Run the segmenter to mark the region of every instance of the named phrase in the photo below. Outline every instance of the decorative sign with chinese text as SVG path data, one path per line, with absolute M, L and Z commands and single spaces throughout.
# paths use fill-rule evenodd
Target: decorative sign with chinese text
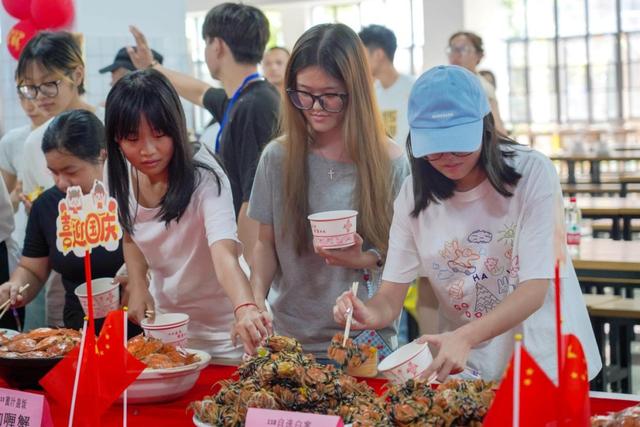
M 0 388 L 0 426 L 33 427 L 53 427 L 53 423 L 48 404 L 43 395 L 19 391 L 19 390 Z
M 109 251 L 115 251 L 118 247 L 118 243 L 122 236 L 122 230 L 118 221 L 118 209 L 116 200 L 108 195 L 102 182 L 96 180 L 90 194 L 83 195 L 80 186 L 74 186 L 67 189 L 66 197 L 59 202 L 58 208 L 56 248 L 65 255 L 72 251 L 77 257 L 82 257 L 93 248 L 103 246 Z
M 307 413 L 252 408 L 248 408 L 245 424 L 248 427 L 344 427 L 342 418 L 338 416 L 323 415 Z

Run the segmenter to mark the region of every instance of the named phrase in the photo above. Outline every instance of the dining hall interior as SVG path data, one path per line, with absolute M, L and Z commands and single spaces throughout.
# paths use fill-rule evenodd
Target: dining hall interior
M 566 304 L 585 307 L 602 368 L 588 383 L 591 392 L 627 395 L 634 405 L 640 402 L 640 0 L 248 0 L 241 3 L 262 12 L 268 29 L 258 61 L 238 61 L 233 42 L 261 31 L 251 24 L 233 34 L 211 33 L 211 10 L 226 3 L 218 0 L 3 0 L 0 8 L 0 167 L 9 204 L 7 226 L 0 224 L 0 300 L 11 298 L 7 318 L 14 317 L 20 332 L 44 327 L 82 329 L 85 303 L 74 289 L 85 281 L 83 272 L 69 275 L 56 270 L 69 260 L 46 244 L 45 232 L 55 231 L 58 200 L 70 196 L 46 150 L 47 134 L 53 133 L 59 116 L 79 109 L 92 112 L 104 142 L 91 163 L 100 160 L 100 171 L 93 174 L 112 183 L 119 172 L 129 177 L 119 182 L 126 190 L 125 196 L 112 186 L 106 197 L 128 204 L 129 185 L 142 185 L 153 197 L 132 187 L 130 211 L 118 211 L 124 232 L 123 253 L 104 277 L 116 277 L 134 266 L 126 245 L 148 218 L 143 213 L 150 199 L 163 208 L 168 196 L 157 196 L 148 181 L 140 180 L 115 101 L 124 112 L 133 95 L 122 95 L 133 74 L 169 82 L 170 92 L 180 97 L 177 109 L 184 113 L 173 117 L 188 141 L 221 159 L 209 168 L 222 176 L 217 185 L 231 206 L 219 211 L 231 214 L 231 220 L 216 224 L 221 229 L 214 239 L 206 221 L 202 238 L 213 254 L 216 240 L 237 241 L 241 257 L 233 260 L 233 273 L 217 274 L 213 316 L 225 310 L 224 331 L 238 349 L 256 350 L 247 344 L 244 328 L 234 333 L 252 308 L 268 324 L 302 341 L 302 350 L 324 355 L 335 340 L 310 337 L 313 327 L 320 335 L 330 324 L 341 331 L 347 318 L 350 325 L 359 305 L 342 299 L 354 280 L 362 282 L 353 295 L 372 299 L 388 282 L 400 283 L 408 289 L 400 314 L 392 319 L 395 326 L 361 327 L 376 333 L 376 341 L 391 350 L 425 336 L 445 333 L 437 327 L 448 312 L 484 321 L 503 298 L 518 289 L 518 258 L 508 250 L 509 265 L 499 268 L 482 249 L 481 226 L 452 243 L 447 239 L 433 259 L 419 252 L 423 249 L 418 238 L 439 240 L 442 232 L 456 226 L 443 222 L 428 233 L 415 223 L 427 217 L 426 210 L 448 206 L 443 202 L 461 189 L 427 194 L 417 187 L 420 160 L 435 165 L 443 157 L 463 163 L 474 147 L 419 152 L 420 120 L 431 97 L 444 91 L 427 92 L 430 73 L 463 71 L 485 95 L 479 120 L 490 120 L 497 143 L 540 154 L 541 162 L 552 166 L 553 187 L 561 201 L 563 264 L 574 270 L 582 297 Z M 337 28 L 357 41 L 357 58 L 366 66 L 359 81 L 372 83 L 363 97 L 353 95 L 361 87 L 344 81 L 335 69 L 305 77 L 299 61 L 309 60 L 303 42 L 313 43 L 314 29 Z M 330 119 L 314 117 L 315 111 L 330 117 L 358 117 L 357 124 L 350 123 L 343 131 L 364 144 L 356 135 L 373 136 L 381 128 L 406 164 L 397 167 L 396 161 L 374 162 L 381 170 L 366 169 L 371 176 L 392 171 L 383 198 L 373 187 L 382 178 L 363 185 L 358 158 L 376 150 L 347 145 L 334 150 L 331 145 L 313 145 Z M 167 240 L 134 241 L 146 269 L 139 279 L 151 283 L 149 297 L 156 302 L 140 305 L 141 318 L 179 311 L 154 281 L 166 270 L 180 271 L 179 262 L 162 252 L 167 242 L 182 251 L 192 234 L 174 235 L 166 222 Z M 51 59 L 37 67 L 38 47 L 29 48 L 40 32 L 67 32 L 80 49 L 76 64 L 60 77 L 33 78 L 34 68 L 49 76 L 64 60 Z M 312 216 L 321 210 L 352 212 L 358 215 L 355 241 L 349 228 L 347 245 L 328 239 L 336 252 L 355 244 L 361 250 L 334 258 L 330 249 L 318 248 L 322 237 L 314 221 L 335 220 Z M 42 238 L 31 237 L 43 212 L 33 219 L 32 202 L 50 187 L 59 186 L 51 222 L 42 226 Z M 286 130 L 307 134 L 303 173 L 288 163 L 297 151 L 275 150 L 279 142 L 285 148 Z M 255 99 L 264 116 L 231 117 L 246 89 L 268 84 Z M 263 128 L 253 122 L 269 119 L 269 138 L 257 142 L 253 159 L 239 148 L 231 155 L 232 133 L 237 131 L 235 147 L 240 147 L 244 131 L 250 139 Z M 45 279 L 38 286 L 19 286 L 16 271 L 25 265 L 41 267 Z M 307 294 L 316 302 L 294 295 L 295 286 L 286 280 L 327 282 L 326 296 L 320 290 Z M 396 223 L 402 195 L 416 197 L 416 204 L 406 208 L 411 220 Z M 366 132 L 366 115 L 356 116 L 351 105 L 356 99 L 369 99 L 372 105 L 356 109 L 376 117 Z M 69 79 L 71 102 L 55 111 L 44 101 L 67 95 L 63 87 Z M 518 237 L 486 231 L 495 245 L 499 235 L 510 248 L 521 244 Z M 143 119 L 149 134 L 165 136 L 149 113 Z M 172 276 L 157 282 L 181 295 L 180 280 Z M 398 238 L 402 224 L 415 236 L 415 248 Z M 303 206 L 298 221 L 291 215 L 268 212 Z M 321 269 L 333 264 L 350 271 L 341 277 Z M 553 266 L 544 270 L 550 286 L 545 302 L 552 301 Z M 377 215 L 386 223 L 381 240 L 372 224 Z M 328 194 L 354 176 L 354 189 Z M 176 227 L 190 223 L 186 208 L 177 216 Z M 546 176 L 531 177 L 532 186 L 544 187 Z M 279 227 L 291 234 L 297 245 L 287 245 Z M 299 324 L 303 312 L 312 319 L 307 331 Z M 231 372 L 203 375 L 207 382 L 222 378 Z M 315 200 L 307 201 L 287 193 L 292 188 Z M 282 171 L 293 174 L 282 182 L 270 175 Z M 129 320 L 140 333 L 146 328 L 129 313 Z M 139 409 L 146 422 L 154 418 L 151 409 Z M 354 201 L 329 203 L 354 192 Z M 332 89 L 311 90 L 319 80 Z M 466 103 L 466 93 L 446 101 Z M 69 323 L 70 298 L 73 299 L 74 323 Z M 122 166 L 110 161 L 112 155 L 122 155 Z M 74 87 L 78 66 L 82 69 L 81 83 Z M 470 280 L 464 291 L 453 280 Z M 546 260 L 551 246 L 535 254 Z M 419 193 L 431 200 L 418 207 Z M 327 324 L 316 320 L 321 306 Z M 190 186 L 187 193 L 200 197 L 200 190 Z M 232 73 L 249 70 L 244 81 Z M 202 319 L 191 313 L 190 328 Z M 301 179 L 310 191 L 290 182 Z M 223 267 L 206 254 L 216 271 Z M 306 244 L 308 253 L 300 256 L 299 245 Z M 210 353 L 215 362 L 218 350 L 198 349 Z M 349 304 L 349 315 L 335 314 Z M 231 276 L 239 286 L 225 285 Z M 360 201 L 371 193 L 370 205 Z M 495 280 L 495 291 L 484 280 Z M 415 267 L 407 259 L 416 254 Z M 385 335 L 387 328 L 396 328 L 392 335 Z M 517 179 L 504 188 L 516 188 Z M 374 205 L 384 198 L 388 206 Z M 404 280 L 407 270 L 416 275 Z M 464 299 L 474 292 L 473 303 Z M 267 234 L 268 251 L 262 239 Z

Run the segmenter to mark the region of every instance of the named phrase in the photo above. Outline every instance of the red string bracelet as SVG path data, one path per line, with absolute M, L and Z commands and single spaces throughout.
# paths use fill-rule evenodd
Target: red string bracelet
M 233 311 L 234 317 L 236 317 L 236 314 L 237 310 L 243 307 L 248 306 L 253 306 L 257 308 L 258 308 L 257 304 L 256 304 L 252 302 L 247 302 L 245 303 L 239 304 L 239 305 L 235 307 Z

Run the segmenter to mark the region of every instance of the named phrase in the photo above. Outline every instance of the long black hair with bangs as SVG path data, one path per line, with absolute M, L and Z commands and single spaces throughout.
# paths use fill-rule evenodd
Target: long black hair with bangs
M 189 141 L 185 116 L 179 97 L 171 83 L 160 73 L 152 69 L 146 69 L 127 74 L 116 83 L 109 93 L 106 101 L 105 124 L 107 146 L 109 187 L 111 196 L 118 201 L 121 226 L 133 236 L 135 219 L 131 212 L 128 163 L 117 142 L 139 133 L 140 117 L 144 116 L 153 130 L 172 138 L 174 151 L 168 166 L 168 189 L 161 201 L 158 216 L 168 227 L 170 222 L 174 220 L 179 221 L 190 203 L 191 197 L 200 182 L 200 176 L 195 168 L 201 168 L 214 175 L 218 186 L 218 195 L 221 190 L 221 179 L 213 168 L 194 159 L 194 145 Z

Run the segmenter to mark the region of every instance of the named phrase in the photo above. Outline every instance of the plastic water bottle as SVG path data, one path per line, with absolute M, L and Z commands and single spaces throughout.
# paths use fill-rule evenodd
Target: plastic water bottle
M 566 230 L 567 246 L 569 254 L 572 257 L 579 255 L 579 251 L 581 235 L 581 212 L 577 204 L 576 197 L 571 197 L 569 205 L 565 211 Z

